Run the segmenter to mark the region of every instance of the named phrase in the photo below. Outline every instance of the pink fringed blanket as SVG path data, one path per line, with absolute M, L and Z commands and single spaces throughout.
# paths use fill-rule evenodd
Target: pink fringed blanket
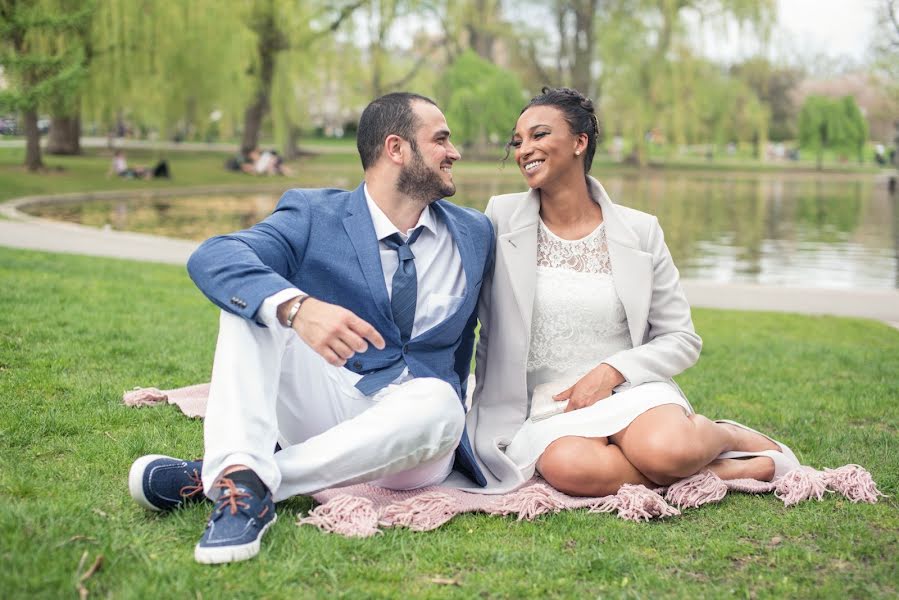
M 773 493 L 788 506 L 813 498 L 821 501 L 827 492 L 838 493 L 853 502 L 875 503 L 881 495 L 869 472 L 859 465 L 847 465 L 836 469 L 819 470 L 803 466 L 773 483 L 747 479 L 723 481 L 712 473 L 698 474 L 669 486 L 651 490 L 641 485 L 625 485 L 614 495 L 598 498 L 571 497 L 555 490 L 537 477 L 514 492 L 501 495 L 472 494 L 448 487 L 434 486 L 411 491 L 394 491 L 366 484 L 326 490 L 312 496 L 319 505 L 306 516 L 298 516 L 298 525 L 315 525 L 322 530 L 352 537 L 367 537 L 380 533 L 382 528 L 405 527 L 418 531 L 434 530 L 460 513 L 481 512 L 494 515 L 517 515 L 518 520 L 532 520 L 539 515 L 584 507 L 593 513 L 614 513 L 627 520 L 640 521 L 679 515 L 681 510 L 719 501 L 730 491 L 749 493 Z M 123 401 L 128 406 L 145 406 L 163 403 L 176 404 L 188 417 L 204 417 L 209 387 L 207 383 L 171 390 L 159 390 L 155 388 L 138 388 L 124 394 Z

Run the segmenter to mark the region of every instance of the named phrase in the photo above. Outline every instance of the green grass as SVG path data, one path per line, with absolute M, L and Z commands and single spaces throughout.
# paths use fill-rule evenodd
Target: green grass
M 107 190 L 121 190 L 179 188 L 191 186 L 220 185 L 245 186 L 248 190 L 264 185 L 279 185 L 286 189 L 295 185 L 309 173 L 322 168 L 345 177 L 349 185 L 355 186 L 361 173 L 357 157 L 346 154 L 327 154 L 298 160 L 290 163 L 296 174 L 289 178 L 261 178 L 225 170 L 223 165 L 229 155 L 221 152 L 204 152 L 174 151 L 166 153 L 140 149 L 126 151 L 129 165 L 152 165 L 163 155 L 168 159 L 173 176 L 172 180 L 129 180 L 107 175 L 112 154 L 106 149 L 87 149 L 83 155 L 72 157 L 45 156 L 44 160 L 47 170 L 38 174 L 28 172 L 22 167 L 23 149 L 0 148 L 0 202 L 22 196 Z
M 0 560 L 0 597 L 74 598 L 80 558 L 87 553 L 83 572 L 99 553 L 105 557 L 102 569 L 86 582 L 92 598 L 369 597 L 399 596 L 450 597 L 895 597 L 899 590 L 899 429 L 899 332 L 877 322 L 697 309 L 694 319 L 706 342 L 700 364 L 678 379 L 700 413 L 743 421 L 791 444 L 805 463 L 821 467 L 856 462 L 868 467 L 888 497 L 876 505 L 855 505 L 833 496 L 787 509 L 775 497 L 732 494 L 721 502 L 666 521 L 637 524 L 581 511 L 545 516 L 532 523 L 497 517 L 463 516 L 428 534 L 393 529 L 368 540 L 345 539 L 293 524 L 296 513 L 311 507 L 308 498 L 279 504 L 280 519 L 267 536 L 258 559 L 218 568 L 193 564 L 192 551 L 209 510 L 201 505 L 166 516 L 139 510 L 127 494 L 127 468 L 136 457 L 150 451 L 194 458 L 202 453 L 202 423 L 182 417 L 175 407 L 129 409 L 120 404 L 122 391 L 136 385 L 180 386 L 208 379 L 217 327 L 217 312 L 189 282 L 182 268 L 120 261 L 0 249 Z M 431 582 L 437 577 L 457 580 L 458 586 Z

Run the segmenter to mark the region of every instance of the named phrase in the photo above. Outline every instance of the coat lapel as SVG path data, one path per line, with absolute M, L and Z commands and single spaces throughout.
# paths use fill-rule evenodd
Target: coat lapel
M 651 298 L 653 275 L 651 254 L 639 249 L 639 237 L 623 219 L 619 209 L 612 202 L 599 182 L 590 177 L 590 191 L 593 198 L 602 207 L 615 289 L 625 309 L 633 347 L 643 344 Z
M 371 217 L 366 204 L 363 184 L 353 191 L 347 206 L 347 215 L 344 219 L 344 226 L 355 251 L 370 292 L 378 311 L 387 321 L 392 323 L 392 316 L 388 313 L 389 299 L 385 285 L 378 243 Z
M 524 331 L 530 331 L 536 285 L 537 227 L 539 215 L 539 193 L 532 189 L 525 197 L 523 201 L 512 215 L 509 222 L 510 232 L 499 236 L 497 250 L 498 258 L 503 260 L 511 277 L 511 286 L 519 311 Z

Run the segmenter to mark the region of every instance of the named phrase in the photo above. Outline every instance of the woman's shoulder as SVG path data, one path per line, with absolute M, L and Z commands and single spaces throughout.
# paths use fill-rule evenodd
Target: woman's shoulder
M 492 196 L 489 201 L 485 211 L 491 222 L 501 230 L 510 225 L 514 215 L 528 214 L 539 209 L 539 202 L 536 198 L 532 198 L 533 190 L 529 190 L 524 192 L 512 193 Z M 536 216 L 534 220 L 536 223 Z
M 529 190 L 527 191 L 503 194 L 492 196 L 487 205 L 496 213 L 503 214 L 510 213 L 532 192 Z
M 614 204 L 613 209 L 619 217 L 633 227 L 643 229 L 655 226 L 658 221 L 656 217 L 650 213 L 645 212 L 619 204 Z

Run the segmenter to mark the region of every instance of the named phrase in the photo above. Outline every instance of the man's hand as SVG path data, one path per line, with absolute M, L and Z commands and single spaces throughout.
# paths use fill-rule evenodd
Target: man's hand
M 293 320 L 292 327 L 307 344 L 334 366 L 343 366 L 355 353 L 367 351 L 369 342 L 379 349 L 383 349 L 385 345 L 383 338 L 374 327 L 345 308 L 309 297 L 303 303 Z M 294 303 L 293 299 L 279 306 L 279 318 Z M 282 321 L 287 321 L 285 316 Z
M 601 364 L 592 370 L 574 384 L 574 385 L 553 397 L 557 401 L 569 400 L 565 413 L 589 406 L 612 395 L 612 390 L 625 381 L 624 376 L 615 368 L 605 363 Z

